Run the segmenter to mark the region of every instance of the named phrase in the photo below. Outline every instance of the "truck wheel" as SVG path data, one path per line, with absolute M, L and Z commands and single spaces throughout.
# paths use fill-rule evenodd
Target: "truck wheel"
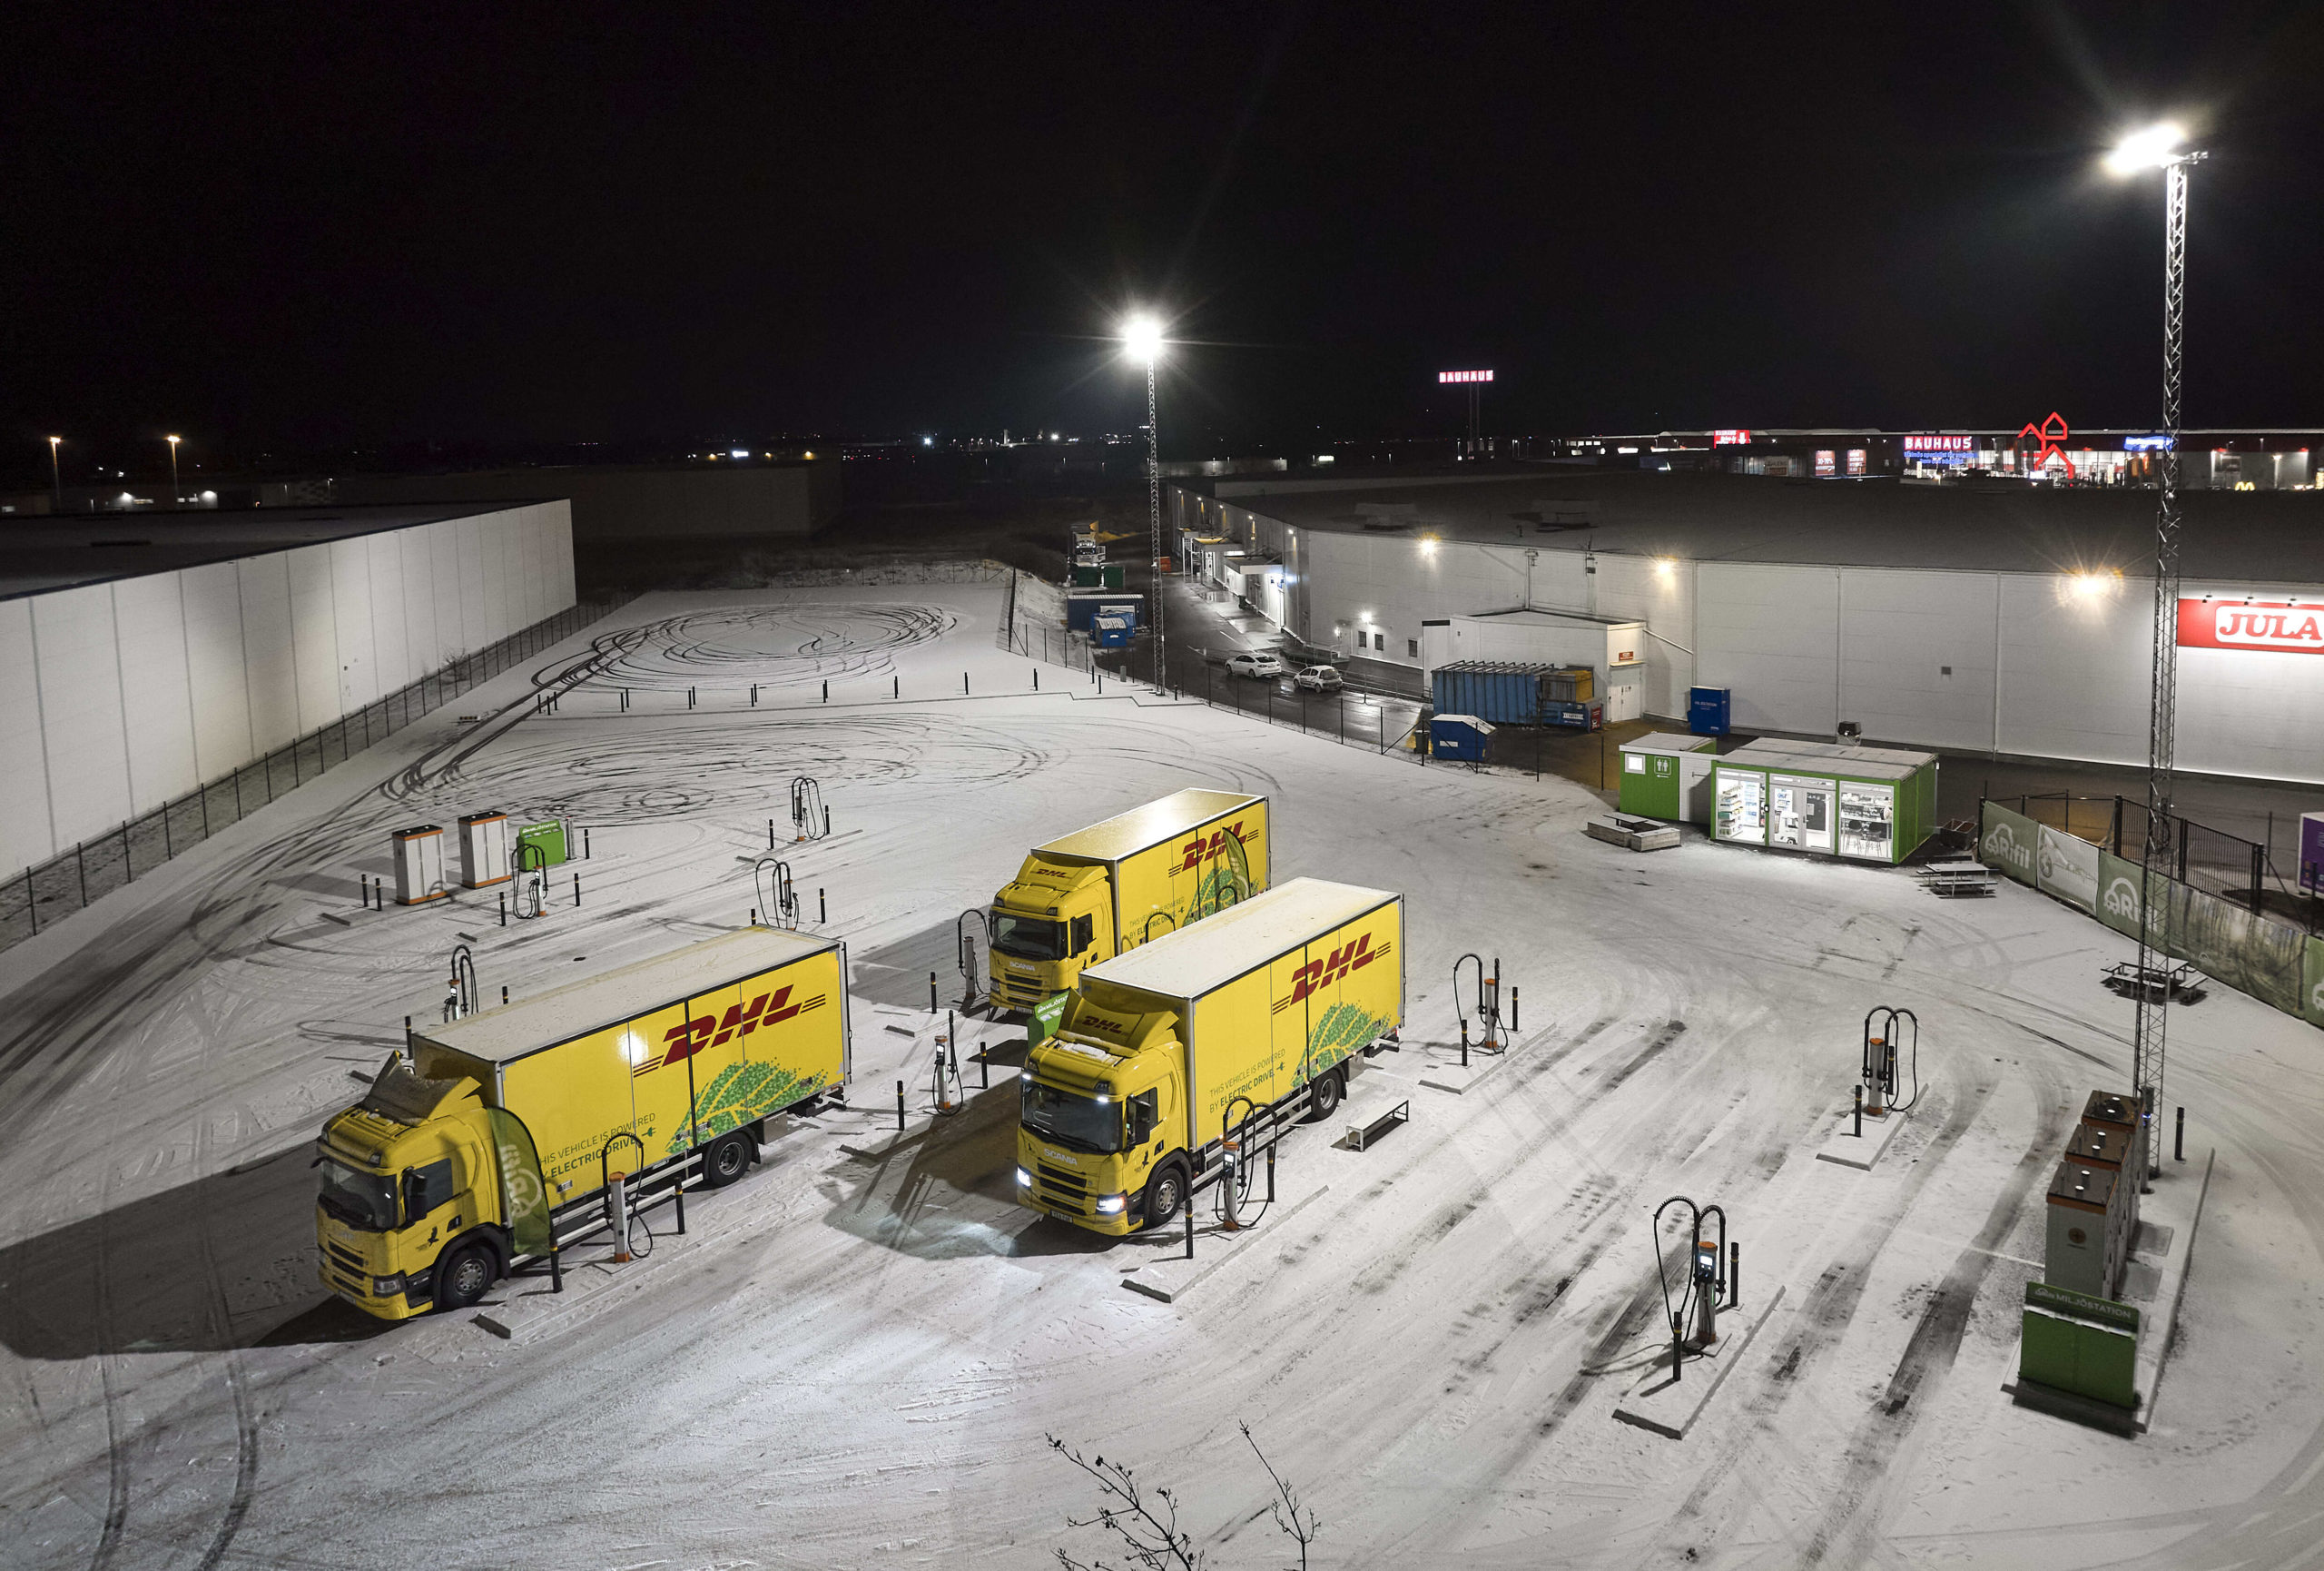
M 1174 1161 L 1157 1171 L 1150 1178 L 1144 1199 L 1145 1229 L 1151 1230 L 1167 1223 L 1176 1218 L 1186 1199 L 1186 1181 L 1183 1170 Z
M 472 1244 L 455 1249 L 440 1259 L 435 1271 L 435 1303 L 438 1309 L 448 1310 L 468 1307 L 482 1299 L 497 1278 L 497 1263 L 491 1251 L 484 1246 Z
M 704 1188 L 719 1188 L 737 1181 L 746 1173 L 753 1156 L 752 1141 L 747 1134 L 737 1130 L 715 1140 L 704 1151 L 702 1171 Z
M 1312 1084 L 1310 1111 L 1306 1121 L 1320 1121 L 1328 1118 L 1337 1110 L 1344 1097 L 1344 1070 L 1334 1069 L 1319 1077 Z

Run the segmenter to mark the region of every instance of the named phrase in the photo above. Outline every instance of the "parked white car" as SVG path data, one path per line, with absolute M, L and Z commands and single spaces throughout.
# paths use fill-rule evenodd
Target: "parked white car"
M 1310 666 L 1298 670 L 1293 677 L 1295 686 L 1302 689 L 1317 692 L 1338 692 L 1344 687 L 1343 677 L 1335 667 L 1329 666 Z
M 1236 654 L 1226 662 L 1230 675 L 1247 677 L 1278 677 L 1286 674 L 1287 667 L 1279 656 L 1270 652 Z

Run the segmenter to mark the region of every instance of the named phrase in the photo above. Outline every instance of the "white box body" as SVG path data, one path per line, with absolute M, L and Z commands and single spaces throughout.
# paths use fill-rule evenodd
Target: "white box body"
M 397 878 L 397 900 L 399 904 L 415 904 L 447 896 L 449 892 L 445 880 L 443 837 L 439 825 L 423 825 L 394 832 L 392 836 Z

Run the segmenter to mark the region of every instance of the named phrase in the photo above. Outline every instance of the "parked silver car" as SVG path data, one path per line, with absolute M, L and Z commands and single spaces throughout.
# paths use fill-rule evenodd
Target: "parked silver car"
M 1302 689 L 1317 692 L 1338 692 L 1344 687 L 1343 676 L 1335 667 L 1326 665 L 1306 667 L 1296 672 L 1293 678 L 1295 686 Z
M 1286 674 L 1287 667 L 1280 657 L 1271 652 L 1237 653 L 1226 663 L 1231 675 L 1248 677 L 1278 677 Z

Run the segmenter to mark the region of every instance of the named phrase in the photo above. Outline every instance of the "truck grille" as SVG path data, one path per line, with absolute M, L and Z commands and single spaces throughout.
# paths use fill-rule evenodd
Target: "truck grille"
M 1041 1187 L 1051 1198 L 1070 1204 L 1075 1210 L 1087 1210 L 1088 1191 L 1086 1181 L 1068 1171 L 1042 1163 L 1038 1165 L 1038 1175 Z
M 359 1276 L 368 1274 L 368 1266 L 359 1256 L 340 1246 L 334 1243 L 326 1245 L 326 1250 L 333 1263 L 343 1267 Z

